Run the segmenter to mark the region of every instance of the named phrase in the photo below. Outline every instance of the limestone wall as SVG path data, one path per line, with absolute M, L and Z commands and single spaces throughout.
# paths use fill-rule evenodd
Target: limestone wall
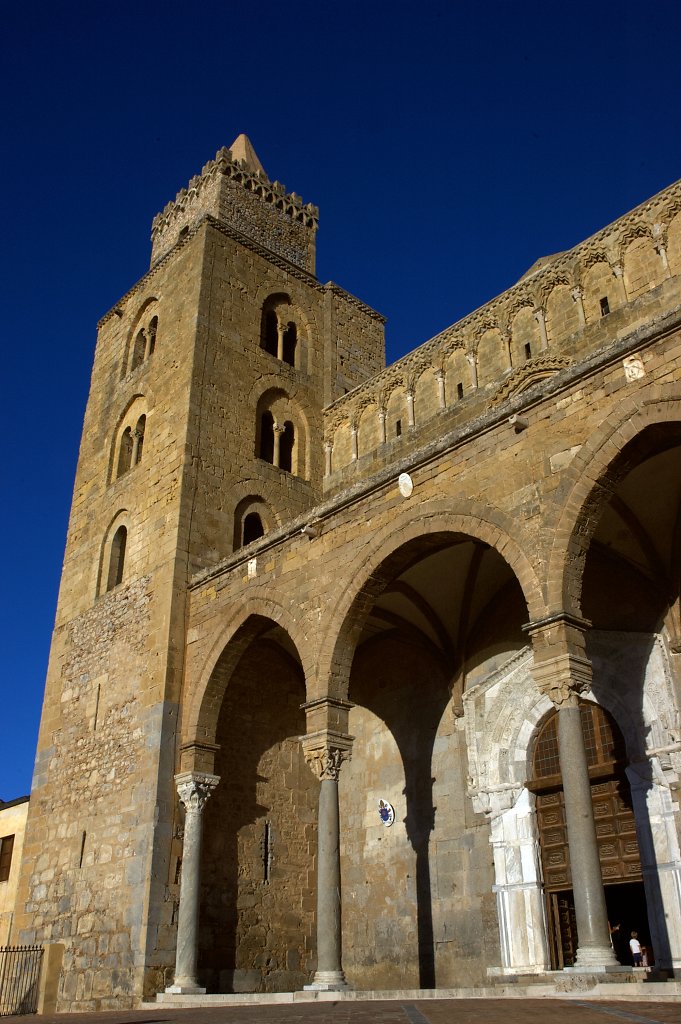
M 148 941 L 156 950 L 168 869 L 167 850 L 175 804 L 172 777 L 183 633 L 183 605 L 174 585 L 178 572 L 186 571 L 186 562 L 176 561 L 181 525 L 180 504 L 196 326 L 192 308 L 198 304 L 202 263 L 201 247 L 180 249 L 172 274 L 166 262 L 128 294 L 100 328 L 77 474 L 40 731 L 20 887 L 17 927 L 22 942 L 59 941 L 66 945 L 59 1005 L 83 1009 L 131 1004 L 143 985 Z M 140 462 L 121 471 L 121 440 L 131 415 L 135 424 L 146 417 Z M 121 583 L 109 585 L 113 538 L 121 525 L 128 529 Z M 142 329 L 148 332 L 156 316 L 155 348 L 135 365 L 135 341 Z

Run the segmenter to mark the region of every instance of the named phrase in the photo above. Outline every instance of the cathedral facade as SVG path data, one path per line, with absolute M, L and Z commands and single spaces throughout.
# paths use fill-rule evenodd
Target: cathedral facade
M 516 285 L 386 369 L 382 317 L 341 287 L 315 278 L 316 208 L 269 179 L 245 135 L 204 168 L 153 221 L 151 269 L 101 320 L 79 458 L 28 818 L 15 929 L 23 941 L 64 945 L 59 1009 L 124 1008 L 160 992 L 444 988 L 565 970 L 597 972 L 630 962 L 625 938 L 636 928 L 659 969 L 681 969 L 681 854 L 679 846 L 681 612 L 681 182 L 570 250 L 538 261 Z

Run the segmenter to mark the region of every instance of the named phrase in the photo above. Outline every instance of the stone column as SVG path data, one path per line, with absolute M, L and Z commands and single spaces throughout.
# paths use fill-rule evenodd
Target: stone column
M 625 304 L 628 302 L 628 296 L 627 294 L 623 268 L 621 264 L 615 264 L 612 268 L 614 276 L 618 280 L 620 287 L 622 297 Z
M 143 434 L 137 428 L 133 433 L 132 437 L 133 439 L 131 459 L 131 467 L 136 466 L 140 460 L 141 456 L 140 449 L 140 444 L 143 443 Z
M 471 380 L 471 385 L 473 389 L 477 389 L 478 385 L 478 376 L 476 358 L 475 353 L 467 353 L 466 358 L 469 364 Z
M 413 391 L 407 391 L 406 395 L 408 422 L 408 426 L 412 428 L 415 426 L 414 401 L 414 395 Z
M 273 428 L 273 465 L 279 468 L 280 462 L 280 440 L 285 428 L 282 426 L 275 424 Z
M 619 966 L 611 945 L 591 795 L 587 757 L 581 727 L 579 694 L 589 690 L 591 685 L 591 666 L 585 652 L 585 631 L 589 624 L 563 612 L 540 622 L 530 624 L 528 630 L 533 637 L 534 653 L 533 675 L 540 689 L 547 694 L 558 710 L 558 734 L 559 758 L 563 782 L 564 802 L 578 938 L 578 947 L 574 970 L 599 971 Z
M 308 724 L 319 724 L 321 718 L 326 719 L 327 727 L 307 735 L 302 738 L 305 759 L 320 781 L 318 823 L 317 886 L 317 968 L 312 984 L 304 988 L 313 990 L 335 991 L 347 988 L 342 961 L 340 846 L 338 783 L 342 763 L 349 756 L 353 737 L 328 728 L 329 724 L 340 725 L 339 718 L 346 724 L 350 705 L 346 702 L 324 698 L 304 705 L 308 718 Z
M 654 245 L 662 263 L 663 269 L 666 277 L 670 277 L 671 275 L 664 239 L 664 232 L 661 224 L 655 223 L 653 227 Z
M 332 469 L 332 458 L 333 444 L 328 441 L 324 443 L 325 461 L 325 475 L 327 476 L 331 475 Z
M 439 369 L 435 371 L 435 378 L 437 383 L 439 407 L 443 411 L 446 407 L 445 374 L 443 370 Z
M 583 290 L 577 286 L 572 289 L 571 296 L 576 305 L 579 319 L 580 327 L 584 327 L 586 322 L 583 300 Z
M 285 332 L 284 325 L 278 322 L 277 325 L 277 358 L 281 361 L 283 361 L 284 344 L 284 334 Z
M 379 443 L 386 443 L 386 418 L 387 414 L 385 409 L 379 409 L 378 412 L 379 434 Z
M 205 989 L 199 986 L 196 979 L 197 962 L 200 884 L 200 867 L 202 836 L 202 813 L 208 799 L 220 780 L 218 776 L 199 772 L 184 772 L 175 776 L 178 794 L 185 809 L 185 820 L 177 937 L 176 960 L 174 983 L 164 990 L 169 993 L 205 993 Z
M 351 433 L 351 460 L 355 462 L 358 458 L 358 427 L 356 423 L 352 423 L 350 427 Z

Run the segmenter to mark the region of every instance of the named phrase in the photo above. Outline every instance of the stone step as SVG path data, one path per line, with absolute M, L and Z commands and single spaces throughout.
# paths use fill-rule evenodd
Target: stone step
M 156 1000 L 142 1003 L 141 1008 L 150 1009 L 158 1005 L 181 1008 L 201 1007 L 262 1005 L 279 1005 L 295 1003 L 358 1001 L 416 1001 L 434 999 L 494 999 L 507 998 L 530 999 L 563 999 L 655 1001 L 678 1001 L 681 996 L 681 981 L 651 981 L 640 979 L 629 972 L 623 982 L 621 973 L 616 979 L 608 980 L 591 975 L 562 975 L 547 981 L 547 976 L 532 976 L 532 983 L 504 982 L 476 988 L 450 988 L 419 990 L 327 991 L 304 991 L 269 993 L 235 993 L 199 995 L 159 993 Z

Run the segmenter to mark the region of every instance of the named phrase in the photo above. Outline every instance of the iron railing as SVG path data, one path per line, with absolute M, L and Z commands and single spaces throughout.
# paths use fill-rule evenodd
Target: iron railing
M 39 981 L 43 954 L 43 946 L 22 946 L 18 947 L 0 947 L 0 1016 L 37 1013 Z

